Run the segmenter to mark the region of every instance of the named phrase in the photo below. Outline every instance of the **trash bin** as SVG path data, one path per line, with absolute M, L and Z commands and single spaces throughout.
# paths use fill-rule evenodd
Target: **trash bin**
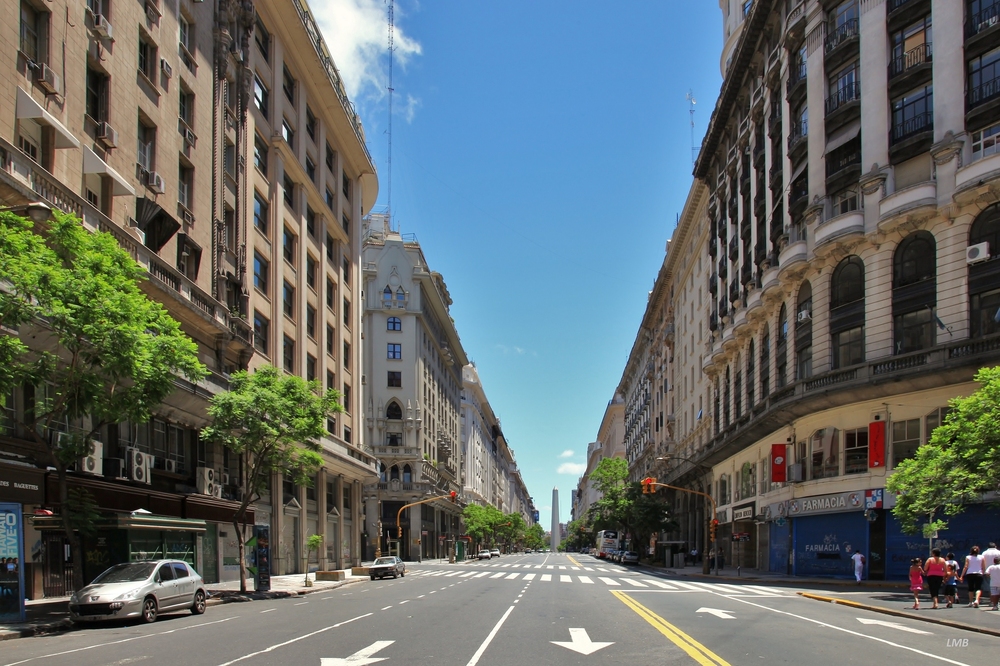
M 685 565 L 685 553 L 675 553 L 673 556 L 673 568 L 679 569 L 683 569 Z

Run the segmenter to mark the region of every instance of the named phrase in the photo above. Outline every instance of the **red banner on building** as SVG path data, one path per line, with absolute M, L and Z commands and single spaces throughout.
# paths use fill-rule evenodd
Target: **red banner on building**
M 771 482 L 785 482 L 787 465 L 786 454 L 786 444 L 773 444 L 771 450 Z
M 884 468 L 886 463 L 885 444 L 885 437 L 886 423 L 883 421 L 877 421 L 869 423 L 868 434 L 868 452 L 869 468 Z

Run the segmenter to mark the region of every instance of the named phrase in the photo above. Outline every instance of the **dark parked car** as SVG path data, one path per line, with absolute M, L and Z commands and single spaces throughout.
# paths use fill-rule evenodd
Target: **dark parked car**
M 181 610 L 189 610 L 195 614 L 204 613 L 206 608 L 206 593 L 202 577 L 187 563 L 179 560 L 156 560 L 117 564 L 103 572 L 90 584 L 71 596 L 69 605 L 71 618 L 75 621 L 94 621 L 135 617 L 147 622 L 154 622 L 160 613 Z
M 387 576 L 394 578 L 405 576 L 405 565 L 400 558 L 394 556 L 378 557 L 369 568 L 370 577 L 372 581 L 377 578 L 381 579 Z

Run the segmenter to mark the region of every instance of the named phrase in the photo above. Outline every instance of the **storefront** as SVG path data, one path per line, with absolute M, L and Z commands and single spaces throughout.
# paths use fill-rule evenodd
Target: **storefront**
M 857 549 L 868 554 L 868 524 L 864 511 L 865 491 L 823 495 L 796 499 L 788 501 L 787 514 L 791 520 L 793 576 L 824 576 L 848 578 L 853 577 L 853 564 L 850 558 Z
M 978 546 L 984 551 L 990 541 L 1000 543 L 1000 512 L 995 505 L 987 504 L 968 505 L 962 513 L 947 518 L 948 528 L 939 531 L 935 537 L 930 539 L 923 537 L 921 533 L 913 534 L 904 533 L 898 520 L 889 512 L 885 512 L 886 524 L 885 531 L 886 553 L 885 577 L 889 580 L 904 580 L 908 577 L 909 563 L 914 557 L 927 558 L 931 548 L 940 548 L 943 556 L 952 551 L 960 564 L 964 564 L 964 557 L 969 554 L 972 546 Z
M 0 621 L 20 620 L 23 609 L 23 600 L 35 598 L 35 579 L 41 577 L 41 571 L 34 561 L 33 533 L 28 521 L 44 498 L 45 471 L 25 465 L 0 463 Z
M 764 515 L 768 532 L 768 572 L 791 575 L 791 524 L 786 515 L 787 511 L 787 503 L 782 502 L 769 505 L 765 511 Z

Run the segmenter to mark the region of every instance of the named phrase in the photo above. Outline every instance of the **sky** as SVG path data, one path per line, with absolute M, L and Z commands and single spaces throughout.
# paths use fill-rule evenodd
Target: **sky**
M 450 309 L 467 355 L 474 363 L 545 528 L 550 526 L 552 487 L 559 487 L 561 523 L 570 520 L 570 495 L 585 468 L 588 444 L 596 439 L 604 411 L 619 384 L 668 241 L 692 183 L 692 135 L 689 90 L 695 99 L 694 138 L 699 145 L 721 86 L 722 17 L 717 3 L 674 0 L 503 0 L 397 0 L 394 6 L 391 199 L 388 159 L 389 95 L 388 0 L 311 0 L 310 4 L 363 123 L 369 148 L 379 172 L 379 196 L 373 212 L 390 210 L 397 230 L 417 237 L 431 269 L 443 275 L 454 302 Z

